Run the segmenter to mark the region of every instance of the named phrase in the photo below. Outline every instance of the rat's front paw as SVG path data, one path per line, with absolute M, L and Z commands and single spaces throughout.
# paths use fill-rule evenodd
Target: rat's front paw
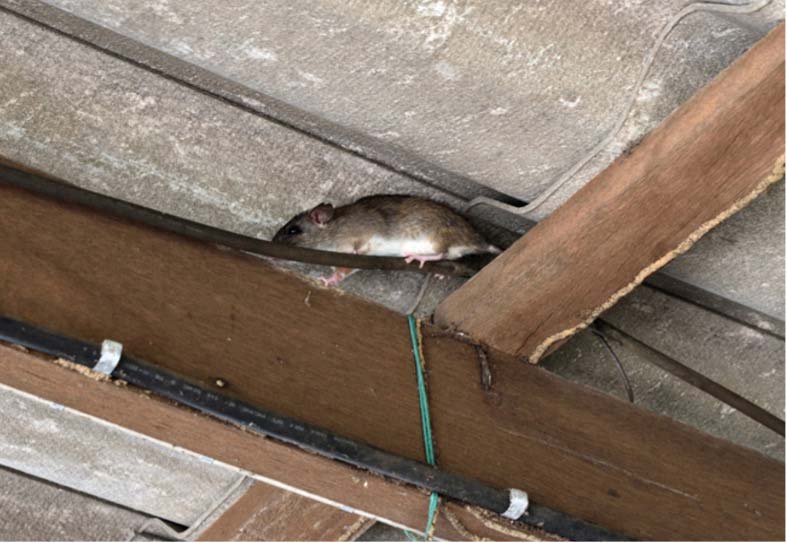
M 338 277 L 335 272 L 332 276 L 328 277 L 320 277 L 319 280 L 324 287 L 330 287 L 338 285 L 342 278 Z
M 319 280 L 324 287 L 330 287 L 338 285 L 342 280 L 352 273 L 353 270 L 350 268 L 336 268 L 333 274 L 329 277 L 320 277 Z

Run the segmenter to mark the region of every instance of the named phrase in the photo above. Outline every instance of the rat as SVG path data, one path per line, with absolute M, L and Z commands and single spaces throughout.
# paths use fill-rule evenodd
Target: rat
M 417 261 L 422 268 L 425 261 L 454 260 L 467 255 L 485 253 L 499 253 L 500 249 L 486 241 L 465 218 L 446 205 L 428 199 L 404 195 L 375 195 L 362 198 L 349 205 L 335 207 L 329 203 L 322 203 L 308 211 L 298 214 L 284 225 L 273 238 L 274 242 L 303 247 L 336 252 L 380 256 L 401 256 L 408 263 Z M 353 271 L 347 268 L 336 268 L 332 276 L 321 280 L 327 285 L 335 285 Z

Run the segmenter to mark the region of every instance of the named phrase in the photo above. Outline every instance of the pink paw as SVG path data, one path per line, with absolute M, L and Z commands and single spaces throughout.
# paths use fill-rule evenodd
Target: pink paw
M 353 270 L 349 268 L 336 268 L 333 274 L 329 277 L 320 277 L 319 279 L 323 286 L 327 287 L 334 286 L 338 285 L 342 280 L 352 273 Z
M 416 260 L 419 262 L 419 269 L 424 267 L 423 266 L 425 261 L 418 257 L 413 255 L 412 255 L 405 257 L 405 261 L 408 265 L 409 264 Z
M 335 274 L 329 277 L 320 277 L 319 280 L 324 287 L 329 287 L 337 285 L 341 280 Z
M 405 262 L 409 264 L 414 261 L 419 261 L 419 269 L 423 267 L 424 263 L 428 261 L 437 261 L 443 259 L 443 253 L 433 255 L 415 255 L 409 254 L 405 255 Z

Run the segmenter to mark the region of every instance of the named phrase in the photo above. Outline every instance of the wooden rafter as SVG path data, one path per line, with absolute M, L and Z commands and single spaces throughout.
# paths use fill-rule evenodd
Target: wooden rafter
M 686 250 L 705 233 L 745 205 L 784 175 L 785 117 L 784 23 L 683 105 L 627 155 L 621 157 L 478 274 L 441 303 L 434 316 L 437 324 L 462 330 L 478 341 L 535 363 L 641 283 L 643 279 Z
M 422 530 L 428 509 L 428 494 L 413 487 L 406 486 L 253 434 L 133 389 L 87 378 L 63 365 L 57 365 L 43 357 L 0 344 L 0 383 L 108 421 L 150 437 L 247 470 L 266 481 L 295 489 L 306 496 L 318 497 L 326 502 L 382 519 L 389 523 L 415 530 Z M 451 540 L 459 540 L 467 538 L 449 519 L 449 515 L 457 520 L 459 528 L 467 530 L 476 536 L 499 540 L 510 539 L 510 535 L 495 529 L 495 523 L 487 521 L 477 513 L 458 504 L 448 502 L 441 505 L 442 514 L 437 517 L 435 536 Z M 227 535 L 227 526 L 222 523 L 213 532 L 207 531 L 202 539 Z M 542 540 L 543 534 L 533 533 Z
M 421 430 L 406 321 L 401 315 L 341 293 L 320 288 L 249 257 L 61 203 L 0 183 L 0 313 L 96 343 L 108 337 L 123 342 L 128 353 L 190 378 L 200 385 L 407 458 L 422 459 Z M 637 538 L 782 538 L 784 527 L 784 464 L 572 383 L 492 349 L 487 357 L 493 378 L 491 391 L 480 385 L 477 349 L 427 325 L 424 330 L 431 407 L 440 468 L 501 488 L 515 487 L 527 490 L 533 501 Z M 218 377 L 229 386 L 214 388 Z

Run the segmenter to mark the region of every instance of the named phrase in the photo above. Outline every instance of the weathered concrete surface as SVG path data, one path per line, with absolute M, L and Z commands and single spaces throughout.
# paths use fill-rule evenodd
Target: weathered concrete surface
M 8 14 L 0 13 L 3 41 L 0 60 L 0 154 L 97 191 L 216 226 L 252 235 L 271 236 L 282 222 L 294 214 L 327 199 L 343 203 L 374 192 L 411 193 L 447 199 L 408 178 L 303 135 L 108 56 Z
M 669 274 L 766 313 L 784 319 L 785 281 L 785 185 L 783 180 L 772 187 L 744 209 L 708 233 L 688 252 L 666 267 L 664 271 Z
M 602 171 L 627 149 L 633 146 L 680 105 L 706 84 L 763 36 L 784 17 L 784 3 L 777 0 L 758 12 L 750 15 L 727 16 L 707 13 L 695 13 L 682 20 L 666 40 L 656 56 L 650 73 L 635 96 L 633 106 L 626 119 L 625 123 L 608 145 L 576 173 L 536 214 L 539 218 L 553 211 L 593 177 Z M 696 59 L 693 55 L 700 55 L 703 59 Z M 692 5 L 692 1 L 680 5 Z M 622 102 L 624 93 L 619 96 Z
M 0 541 L 131 541 L 150 518 L 144 515 L 58 486 L 48 482 L 32 478 L 20 473 L 0 468 Z
M 157 443 L 93 418 L 0 385 L 0 465 L 138 511 L 159 517 L 188 527 L 221 500 L 242 476 L 235 470 L 215 464 L 211 460 Z
M 645 287 L 640 287 L 601 317 L 648 344 L 738 393 L 779 417 L 784 419 L 785 391 L 784 342 Z M 743 415 L 734 409 L 670 375 L 619 344 L 612 342 L 612 347 L 620 358 L 630 378 L 637 405 L 669 416 L 699 429 L 782 460 L 784 456 L 784 438 Z M 623 381 L 613 359 L 596 336 L 584 331 L 543 361 L 545 368 L 573 381 L 582 383 L 626 399 Z
M 377 523 L 358 538 L 358 541 L 408 541 L 408 539 L 402 530 L 382 523 Z
M 269 0 L 258 2 L 235 0 L 209 5 L 179 0 L 108 2 L 96 0 L 48 0 L 56 5 L 196 64 L 208 68 L 325 119 L 418 155 L 425 161 L 523 199 L 531 199 L 569 168 L 613 128 L 628 97 L 636 93 L 636 106 L 619 138 L 591 165 L 579 174 L 554 203 L 560 202 L 752 44 L 780 17 L 782 8 L 778 1 L 760 17 L 732 16 L 723 18 L 702 12 L 684 18 L 656 56 L 652 72 L 640 89 L 634 89 L 642 66 L 661 29 L 687 2 L 564 2 L 559 0 L 519 3 L 486 0 L 350 1 Z

